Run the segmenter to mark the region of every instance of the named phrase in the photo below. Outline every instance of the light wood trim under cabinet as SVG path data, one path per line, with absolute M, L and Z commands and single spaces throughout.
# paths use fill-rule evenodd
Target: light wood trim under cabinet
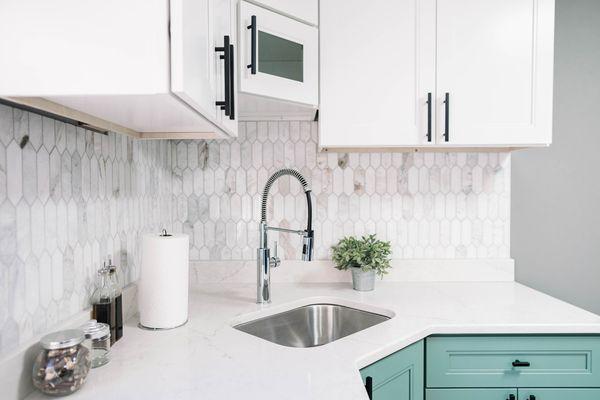
M 518 146 L 474 147 L 463 146 L 447 147 L 430 146 L 426 147 L 399 147 L 395 146 L 381 147 L 319 147 L 319 152 L 344 153 L 399 153 L 420 152 L 424 153 L 439 152 L 449 153 L 452 152 L 480 152 L 489 153 L 510 152 L 518 150 L 534 148 L 541 148 L 548 147 L 548 145 L 531 145 L 525 146 L 522 145 Z
M 22 106 L 26 108 L 37 110 L 50 114 L 62 117 L 80 123 L 80 127 L 98 131 L 108 131 L 127 135 L 133 138 L 138 139 L 161 140 L 161 139 L 178 140 L 211 139 L 221 137 L 213 132 L 139 132 L 123 126 L 65 106 L 40 97 L 5 97 L 4 99 L 11 103 Z
M 110 131 L 127 135 L 139 139 L 142 135 L 138 132 L 117 124 L 112 123 L 103 119 L 98 118 L 91 115 L 39 97 L 6 97 L 7 100 L 13 103 L 32 108 L 80 122 L 85 125 L 89 126 L 96 130 Z
M 171 140 L 195 140 L 200 139 L 204 140 L 217 139 L 223 139 L 223 137 L 213 132 L 171 132 L 173 133 L 165 132 L 141 132 L 139 137 L 139 139 L 150 140 L 168 139 Z

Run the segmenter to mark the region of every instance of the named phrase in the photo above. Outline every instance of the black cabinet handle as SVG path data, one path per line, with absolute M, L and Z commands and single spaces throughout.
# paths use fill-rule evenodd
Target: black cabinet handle
M 531 362 L 521 361 L 517 359 L 518 360 L 513 361 L 512 364 L 513 367 L 529 367 Z
M 225 111 L 225 115 L 229 116 L 231 109 L 231 100 L 230 98 L 232 93 L 230 80 L 231 76 L 230 71 L 230 57 L 231 53 L 230 48 L 230 38 L 227 34 L 224 37 L 224 43 L 223 47 L 215 47 L 215 52 L 224 52 L 219 58 L 224 60 L 224 101 L 216 101 L 215 104 Z
M 246 67 L 251 70 L 251 74 L 256 74 L 257 60 L 257 19 L 255 15 L 251 15 L 251 24 L 246 28 L 251 30 L 251 63 Z
M 373 381 L 372 377 L 368 376 L 367 378 L 366 376 L 365 388 L 369 399 L 372 400 L 373 398 Z
M 534 395 L 530 395 L 529 398 L 529 400 L 536 400 L 536 396 Z
M 449 117 L 450 107 L 449 109 L 450 101 L 450 97 L 449 93 L 445 93 L 445 102 L 444 100 L 445 108 L 445 131 L 443 136 L 444 136 L 446 142 L 450 141 L 449 140 L 449 133 L 450 135 L 449 128 L 449 121 L 450 115 Z
M 516 400 L 516 398 L 514 394 L 510 394 L 508 399 L 506 400 Z
M 432 142 L 432 93 L 428 93 L 427 96 L 427 114 L 427 140 L 428 142 Z
M 230 43 L 229 48 L 229 71 L 230 79 L 229 86 L 230 90 L 229 103 L 229 118 L 234 121 L 235 117 L 235 90 L 234 79 L 235 75 L 234 56 L 234 45 Z

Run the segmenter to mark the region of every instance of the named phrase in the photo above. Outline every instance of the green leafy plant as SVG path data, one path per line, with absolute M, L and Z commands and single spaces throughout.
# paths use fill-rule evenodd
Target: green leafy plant
M 337 269 L 342 270 L 347 270 L 350 268 L 360 268 L 364 271 L 374 271 L 380 276 L 386 274 L 391 267 L 390 263 L 391 259 L 391 246 L 389 242 L 378 240 L 375 235 L 368 235 L 358 239 L 352 236 L 341 239 L 338 244 L 332 247 L 332 258 Z

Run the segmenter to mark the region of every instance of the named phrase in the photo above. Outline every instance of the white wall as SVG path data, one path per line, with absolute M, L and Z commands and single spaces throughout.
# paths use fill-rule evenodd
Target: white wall
M 516 261 L 516 277 L 518 281 L 600 314 L 600 168 L 599 164 L 600 154 L 600 0 L 557 0 L 556 7 L 554 122 L 554 143 L 550 148 L 517 152 L 513 154 L 511 244 L 511 252 Z

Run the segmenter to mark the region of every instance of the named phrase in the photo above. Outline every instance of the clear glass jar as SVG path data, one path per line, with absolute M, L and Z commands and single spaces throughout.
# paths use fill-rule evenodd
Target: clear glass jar
M 91 353 L 91 368 L 95 368 L 104 365 L 110 361 L 110 353 L 111 341 L 110 326 L 107 324 L 98 322 L 95 320 L 90 320 L 80 328 L 83 330 L 86 339 L 84 343 Z
M 83 331 L 76 329 L 51 333 L 43 337 L 40 342 L 42 349 L 35 360 L 33 368 L 33 383 L 36 388 L 45 394 L 59 396 L 71 394 L 79 389 L 85 383 L 91 364 L 89 350 L 82 344 L 85 338 Z

